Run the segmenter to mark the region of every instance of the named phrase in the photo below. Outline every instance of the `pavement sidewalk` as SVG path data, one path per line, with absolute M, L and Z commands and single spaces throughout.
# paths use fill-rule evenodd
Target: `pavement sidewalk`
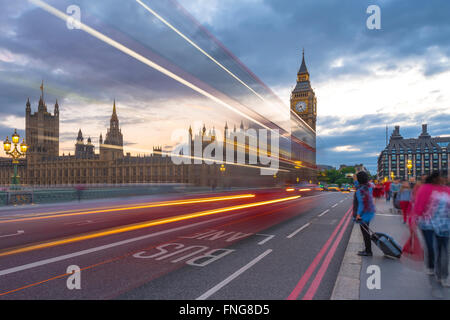
M 444 288 L 436 281 L 435 277 L 425 274 L 424 261 L 415 261 L 405 256 L 400 259 L 390 259 L 385 257 L 381 251 L 372 242 L 373 257 L 357 257 L 357 252 L 363 249 L 363 241 L 359 225 L 355 224 L 345 253 L 332 295 L 331 300 L 443 300 L 450 300 L 450 288 Z M 371 229 L 378 232 L 382 232 L 391 235 L 402 247 L 409 236 L 408 226 L 403 224 L 402 215 L 392 210 L 392 202 L 386 203 L 385 198 L 376 199 L 376 215 L 371 224 Z M 379 266 L 381 281 L 380 289 L 368 289 L 367 281 L 373 273 L 368 266 Z

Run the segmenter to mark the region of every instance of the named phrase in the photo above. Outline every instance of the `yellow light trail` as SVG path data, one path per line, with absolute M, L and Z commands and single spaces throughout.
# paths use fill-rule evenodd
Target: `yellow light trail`
M 253 194 L 243 194 L 239 195 L 216 197 L 179 200 L 157 202 L 146 204 L 138 204 L 133 206 L 125 205 L 114 207 L 105 207 L 93 209 L 84 209 L 88 211 L 73 210 L 69 210 L 56 212 L 45 213 L 41 213 L 40 216 L 35 215 L 30 217 L 15 219 L 5 220 L 1 220 L 0 224 L 33 220 L 47 219 L 52 218 L 64 217 L 81 215 L 112 212 L 131 210 L 160 207 L 181 205 L 203 203 L 221 201 L 241 199 L 252 198 L 256 196 Z
M 222 208 L 203 211 L 166 218 L 158 219 L 150 221 L 132 224 L 124 227 L 117 227 L 98 232 L 94 232 L 78 236 L 62 238 L 63 239 L 49 241 L 21 247 L 13 249 L 7 249 L 1 252 L 0 253 L 0 257 L 37 250 L 86 240 L 122 233 L 174 222 L 201 217 L 215 214 L 227 212 L 243 209 L 267 205 L 282 202 L 298 199 L 301 196 L 291 196 L 293 197 L 288 197 L 265 201 Z
M 239 110 L 213 95 L 181 77 L 136 52 L 116 41 L 94 29 L 81 22 L 77 23 L 79 28 L 87 33 L 124 53 L 150 67 L 156 70 L 202 95 L 208 98 L 247 119 L 263 127 L 270 131 L 274 131 L 272 129 L 262 123 Z M 61 11 L 41 0 L 27 0 L 30 2 L 42 8 L 42 9 L 64 21 L 72 18 Z

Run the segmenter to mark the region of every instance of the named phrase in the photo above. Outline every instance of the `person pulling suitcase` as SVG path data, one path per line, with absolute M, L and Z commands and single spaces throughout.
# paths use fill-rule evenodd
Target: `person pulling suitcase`
M 358 188 L 355 194 L 357 207 L 355 211 L 356 216 L 354 218 L 356 223 L 359 223 L 364 240 L 365 250 L 357 252 L 359 256 L 372 256 L 371 241 L 371 237 L 370 230 L 368 227 L 375 214 L 375 207 L 373 199 L 373 192 L 372 188 L 369 184 L 369 177 L 367 173 L 363 171 L 359 171 L 356 176 L 356 179 L 358 183 Z

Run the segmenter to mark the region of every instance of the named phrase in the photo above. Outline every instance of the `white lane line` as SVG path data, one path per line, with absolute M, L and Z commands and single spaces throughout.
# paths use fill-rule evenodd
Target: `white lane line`
M 345 200 L 340 200 L 342 201 L 338 201 L 341 203 Z
M 16 233 L 7 235 L 1 235 L 0 238 L 14 236 L 19 235 L 24 233 L 24 230 L 18 230 Z
M 268 249 L 263 253 L 238 270 L 218 284 L 197 298 L 195 299 L 198 300 L 205 300 L 235 279 L 262 259 L 273 251 L 272 249 Z
M 328 211 L 329 213 L 329 209 L 326 210 L 317 216 L 319 216 L 320 217 L 327 213 Z
M 45 265 L 92 253 L 123 245 L 134 242 L 142 240 L 149 238 L 158 236 L 172 232 L 178 231 L 197 226 L 204 224 L 222 220 L 229 218 L 229 216 L 226 216 L 206 221 L 203 221 L 192 224 L 169 229 L 153 233 L 112 243 L 68 254 L 38 261 L 31 263 L 2 270 L 0 270 L 0 276 L 9 274 Z M 247 213 L 249 211 L 244 211 L 244 212 L 234 215 L 234 217 Z
M 272 239 L 275 235 L 263 234 L 254 234 L 256 235 L 263 236 L 267 238 L 257 243 L 259 245 L 261 245 Z
M 396 216 L 401 217 L 401 215 L 399 214 L 382 214 L 378 213 L 375 215 L 380 216 Z
M 289 235 L 288 234 L 287 238 L 291 238 L 301 231 L 306 228 L 311 224 L 309 222 L 307 223 L 295 231 Z
M 46 259 L 23 265 L 2 270 L 0 270 L 0 276 L 34 268 L 37 267 L 53 263 L 96 252 L 127 244 L 138 241 L 168 233 L 177 231 L 193 227 L 204 224 L 222 220 L 229 218 L 229 216 L 225 216 L 210 220 L 203 221 L 188 225 L 165 230 L 151 234 L 120 241 L 105 245 L 84 250 L 52 258 Z M 243 212 L 233 215 L 234 217 L 245 214 L 249 211 L 243 211 Z M 297 199 L 300 200 L 311 198 L 316 196 Z
M 339 203 L 337 203 L 333 205 L 332 208 L 336 207 L 338 204 Z

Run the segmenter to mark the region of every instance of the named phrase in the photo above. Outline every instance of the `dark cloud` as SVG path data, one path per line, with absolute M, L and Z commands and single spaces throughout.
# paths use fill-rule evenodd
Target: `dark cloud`
M 278 0 L 238 1 L 215 1 L 219 8 L 206 27 L 253 71 L 270 86 L 285 87 L 293 85 L 301 57 L 301 48 L 305 48 L 308 67 L 311 73 L 313 84 L 335 78 L 371 74 L 373 64 L 386 71 L 396 70 L 404 59 L 417 58 L 426 61 L 422 73 L 429 77 L 449 70 L 450 42 L 450 2 L 445 0 L 399 0 L 393 1 L 351 0 L 347 1 L 325 0 Z M 161 101 L 169 98 L 199 99 L 198 94 L 104 43 L 81 31 L 67 29 L 64 22 L 25 1 L 0 0 L 0 110 L 0 117 L 11 115 L 23 117 L 26 98 L 30 98 L 35 109 L 41 80 L 45 79 L 47 104 L 51 110 L 55 99 L 59 99 L 63 112 L 66 101 L 109 103 L 114 97 L 120 101 L 126 101 L 136 110 L 151 109 L 154 101 L 158 102 L 152 114 L 165 120 L 171 117 L 162 111 Z M 82 10 L 82 21 L 139 53 L 154 60 L 198 85 L 211 91 L 216 90 L 236 101 L 250 105 L 256 113 L 260 111 L 260 100 L 249 97 L 248 90 L 148 13 L 134 1 L 53 0 L 48 2 L 64 12 L 68 5 L 79 5 Z M 318 119 L 320 127 L 342 127 L 342 132 L 329 136 L 318 136 L 318 162 L 339 165 L 336 161 L 349 163 L 367 161 L 370 167 L 377 161 L 373 154 L 380 151 L 384 146 L 385 123 L 407 122 L 412 124 L 401 129 L 415 137 L 422 121 L 426 120 L 433 135 L 448 133 L 449 115 L 437 116 L 435 111 L 422 114 L 375 114 L 347 119 L 323 116 Z M 270 96 L 269 91 L 200 27 L 194 23 L 168 0 L 147 1 L 154 9 L 261 94 Z M 380 4 L 382 16 L 382 30 L 373 31 L 366 29 L 366 8 L 372 4 Z M 109 113 L 94 120 L 82 113 L 62 122 L 69 124 L 79 121 L 87 125 L 108 122 Z M 357 146 L 363 152 L 334 152 L 333 148 L 345 145 Z M 123 115 L 120 123 L 130 125 L 143 121 L 134 116 Z M 13 62 L 2 61 L 2 55 L 12 54 Z M 193 110 L 179 110 L 177 114 L 191 115 Z M 343 60 L 342 66 L 331 66 L 338 58 Z M 5 135 L 9 129 L 0 127 L 0 134 Z M 63 140 L 73 139 L 74 135 L 61 136 Z M 345 130 L 350 126 L 358 129 Z
M 321 81 L 332 76 L 351 74 L 369 74 L 372 63 L 381 63 L 388 69 L 395 68 L 396 62 L 409 57 L 426 56 L 429 48 L 438 47 L 444 56 L 450 56 L 450 21 L 447 16 L 450 11 L 450 2 L 443 0 L 422 1 L 418 0 L 372 1 L 353 0 L 349 1 L 324 0 L 318 1 L 310 0 L 300 1 L 278 0 L 266 0 L 259 3 L 247 2 L 220 11 L 208 27 L 255 72 L 272 85 L 278 85 L 282 80 L 286 84 L 291 84 L 296 72 L 291 66 L 300 64 L 300 51 L 303 46 L 306 50 L 307 60 L 314 80 Z M 370 30 L 366 29 L 367 6 L 377 3 L 381 9 L 381 30 Z M 430 75 L 450 69 L 449 65 L 429 58 L 425 74 Z M 344 67 L 331 69 L 330 66 L 337 57 L 350 57 Z M 227 6 L 225 1 L 223 7 Z
M 395 125 L 400 125 L 400 133 L 405 138 L 415 138 L 419 136 L 422 130 L 421 124 L 428 124 L 428 132 L 433 136 L 449 134 L 450 114 L 442 112 L 445 110 L 436 110 L 436 114 L 428 112 L 424 112 L 415 114 L 390 114 L 386 113 L 372 114 L 343 120 L 334 116 L 326 116 L 320 118 L 319 125 L 325 127 L 342 128 L 343 131 L 324 136 L 319 134 L 317 141 L 317 153 L 318 163 L 338 166 L 341 164 L 347 164 L 364 163 L 371 172 L 376 172 L 377 162 L 377 155 L 385 148 L 386 134 L 386 124 L 388 127 L 388 140 L 392 132 Z M 348 152 L 338 152 L 334 149 L 340 146 L 351 146 L 362 151 Z

